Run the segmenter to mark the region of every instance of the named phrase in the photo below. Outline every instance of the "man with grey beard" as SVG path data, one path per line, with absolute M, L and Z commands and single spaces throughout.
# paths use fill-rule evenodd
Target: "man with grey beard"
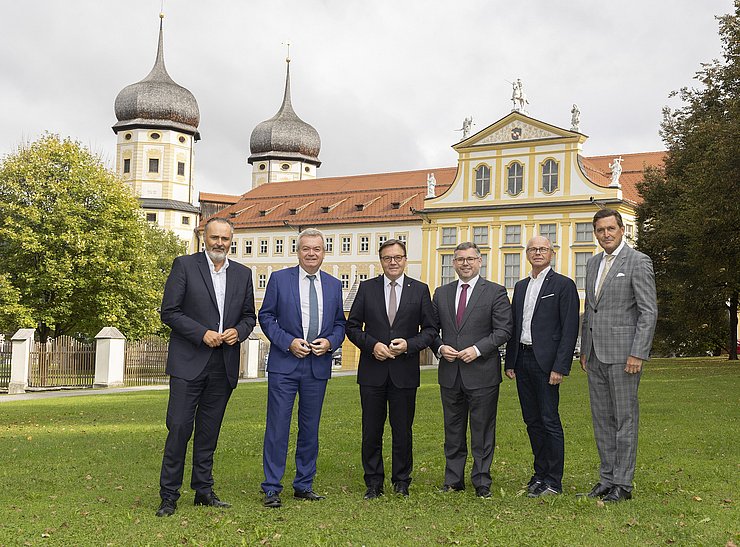
M 233 236 L 233 227 L 227 219 L 213 217 L 206 224 L 204 234 L 205 251 L 176 258 L 165 286 L 160 319 L 172 329 L 169 345 L 166 371 L 170 376 L 170 389 L 166 423 L 168 431 L 160 476 L 160 505 L 155 516 L 162 517 L 174 514 L 183 478 L 187 446 L 194 429 L 191 488 L 195 493 L 194 504 L 225 508 L 231 505 L 220 500 L 213 491 L 213 458 L 226 405 L 237 382 L 240 356 L 239 343 L 245 340 L 253 330 L 256 320 L 251 269 L 227 259 L 227 255 Z

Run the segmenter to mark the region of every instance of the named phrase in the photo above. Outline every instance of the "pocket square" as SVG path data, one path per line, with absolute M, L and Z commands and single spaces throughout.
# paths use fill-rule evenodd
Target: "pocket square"
M 545 299 L 551 297 L 555 295 L 555 293 L 551 293 L 551 294 L 546 295 L 542 297 L 541 298 L 541 299 Z
M 625 275 L 624 273 L 620 272 L 618 273 L 617 273 L 616 277 L 624 277 Z

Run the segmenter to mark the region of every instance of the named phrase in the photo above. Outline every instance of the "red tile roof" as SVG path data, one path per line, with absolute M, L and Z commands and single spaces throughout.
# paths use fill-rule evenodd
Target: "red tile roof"
M 237 202 L 241 197 L 237 195 L 223 194 L 214 193 L 200 192 L 199 195 L 199 202 L 208 202 L 228 204 L 232 204 Z
M 636 204 L 643 201 L 636 188 L 637 183 L 642 180 L 645 167 L 649 166 L 662 167 L 667 153 L 663 152 L 653 152 L 626 154 L 619 154 L 589 157 L 583 157 L 582 162 L 585 172 L 589 179 L 597 185 L 607 187 L 611 182 L 611 170 L 608 165 L 618 156 L 623 158 L 621 175 L 619 181 L 622 188 L 624 199 Z

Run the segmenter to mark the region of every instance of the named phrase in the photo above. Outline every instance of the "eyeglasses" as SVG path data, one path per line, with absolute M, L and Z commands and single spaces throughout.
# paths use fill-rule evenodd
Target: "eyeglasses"
M 463 263 L 472 264 L 481 258 L 479 257 L 455 257 L 454 260 L 457 264 L 465 264 Z
M 398 256 L 386 256 L 380 257 L 381 261 L 387 264 L 390 264 L 391 262 L 400 263 L 407 257 L 404 255 L 400 255 Z
M 547 253 L 551 250 L 549 247 L 534 247 L 530 248 L 527 248 L 526 252 L 533 255 L 536 254 L 541 254 L 543 255 Z

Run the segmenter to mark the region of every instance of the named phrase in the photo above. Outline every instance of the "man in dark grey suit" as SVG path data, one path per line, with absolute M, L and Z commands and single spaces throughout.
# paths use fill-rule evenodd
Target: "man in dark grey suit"
M 551 242 L 543 236 L 535 236 L 527 243 L 526 254 L 532 268 L 531 275 L 516 284 L 512 301 L 512 310 L 514 321 L 514 333 L 507 344 L 505 368 L 506 375 L 516 381 L 520 403 L 534 457 L 534 473 L 528 484 L 529 498 L 561 494 L 564 463 L 564 435 L 559 413 L 559 385 L 570 372 L 579 326 L 579 298 L 575 283 L 570 279 L 554 271 L 550 266 L 554 253 Z
M 473 458 L 471 481 L 479 497 L 490 497 L 491 476 L 490 471 L 495 443 L 495 431 L 499 386 L 502 380 L 500 356 L 497 348 L 508 340 L 512 332 L 512 320 L 511 307 L 504 287 L 486 280 L 479 276 L 482 263 L 479 249 L 474 243 L 466 242 L 455 247 L 453 264 L 459 280 L 437 288 L 433 298 L 433 308 L 435 319 L 442 331 L 431 346 L 440 359 L 438 373 L 444 417 L 446 469 L 443 491 L 459 491 L 465 488 L 465 466 L 467 455 L 467 423 L 470 422 L 470 441 Z
M 637 448 L 639 411 L 638 402 L 638 389 L 643 362 L 649 358 L 657 317 L 657 303 L 653 267 L 650 258 L 626 245 L 623 239 L 625 230 L 621 215 L 617 210 L 601 209 L 593 218 L 594 233 L 604 251 L 588 260 L 586 272 L 586 296 L 582 323 L 581 366 L 588 374 L 588 378 L 594 434 L 601 462 L 599 481 L 588 494 L 589 497 L 603 497 L 605 502 L 615 502 L 631 498 Z
M 162 517 L 174 514 L 183 478 L 186 450 L 194 428 L 191 487 L 195 492 L 194 504 L 229 508 L 229 503 L 222 502 L 213 491 L 213 458 L 225 409 L 231 394 L 237 383 L 240 357 L 239 344 L 249 336 L 256 323 L 251 270 L 243 265 L 228 260 L 227 255 L 233 235 L 233 226 L 225 218 L 212 218 L 206 225 L 204 235 L 205 251 L 176 258 L 165 286 L 161 310 L 161 320 L 172 329 L 169 345 L 166 371 L 170 376 L 170 388 L 166 422 L 168 431 L 160 475 L 160 490 L 161 504 L 155 515 Z

